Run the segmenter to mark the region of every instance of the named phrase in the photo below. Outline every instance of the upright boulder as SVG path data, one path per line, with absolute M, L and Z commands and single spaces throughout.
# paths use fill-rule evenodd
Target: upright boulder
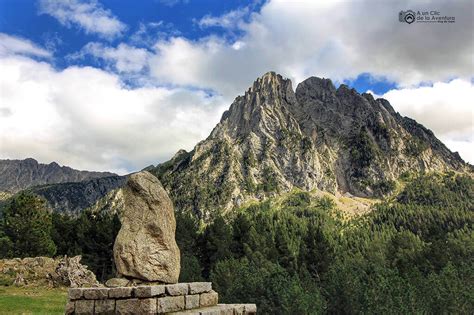
M 114 244 L 114 258 L 118 274 L 123 277 L 153 282 L 174 283 L 178 281 L 180 269 L 180 252 L 175 240 L 176 223 L 172 203 L 166 192 L 157 178 L 147 171 L 143 171 L 129 176 L 127 183 L 123 189 L 124 201 L 124 208 L 120 215 L 121 227 Z

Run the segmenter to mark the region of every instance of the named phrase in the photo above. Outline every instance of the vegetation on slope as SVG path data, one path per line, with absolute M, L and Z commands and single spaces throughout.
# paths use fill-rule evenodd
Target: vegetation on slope
M 379 313 L 470 313 L 474 307 L 474 232 L 474 180 L 467 176 L 451 174 L 441 175 L 432 174 L 411 178 L 396 196 L 375 206 L 374 210 L 353 220 L 345 220 L 329 198 L 317 198 L 309 193 L 297 191 L 279 198 L 245 206 L 234 216 L 227 218 L 217 217 L 214 222 L 204 227 L 188 214 L 177 214 L 177 239 L 182 255 L 181 281 L 211 280 L 224 303 L 257 303 L 260 314 Z M 77 219 L 52 215 L 51 238 L 56 246 L 57 254 L 83 254 L 87 264 L 104 280 L 113 273 L 111 248 L 118 228 L 117 218 L 99 214 L 84 213 Z M 5 231 L 5 215 L 1 231 Z
M 178 229 L 177 237 L 184 257 L 181 281 L 189 281 L 201 276 L 212 280 L 223 302 L 257 302 L 260 313 L 299 314 L 345 313 L 467 313 L 474 308 L 474 242 L 472 226 L 474 222 L 474 181 L 467 176 L 445 175 L 423 175 L 408 183 L 396 199 L 378 204 L 372 212 L 352 221 L 341 221 L 337 211 L 329 199 L 315 199 L 305 192 L 292 193 L 284 202 L 274 200 L 248 206 L 227 224 L 220 217 L 200 232 L 197 223 L 190 217 L 178 215 L 178 226 L 186 226 L 186 229 Z M 197 266 L 202 272 L 196 276 Z

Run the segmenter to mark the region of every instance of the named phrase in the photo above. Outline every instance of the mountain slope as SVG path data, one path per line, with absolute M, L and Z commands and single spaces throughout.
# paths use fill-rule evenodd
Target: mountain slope
M 123 204 L 120 188 L 124 186 L 127 180 L 127 176 L 120 176 L 116 175 L 112 176 L 91 179 L 78 182 L 71 182 L 36 186 L 25 190 L 43 197 L 52 211 L 72 215 L 74 216 L 87 209 L 98 212 L 103 211 L 115 212 L 120 210 Z
M 57 163 L 53 162 L 49 164 L 42 164 L 31 158 L 23 160 L 0 160 L 0 191 L 6 191 L 11 193 L 15 193 L 24 189 L 34 186 L 46 184 L 50 184 L 70 182 L 77 182 L 94 178 L 97 178 L 116 175 L 115 174 L 106 172 L 93 172 L 76 170 L 66 166 L 59 166 Z
M 373 98 L 370 94 L 360 94 L 344 85 L 336 89 L 330 80 L 313 77 L 303 81 L 294 92 L 290 81 L 272 71 L 256 80 L 243 96 L 238 96 L 207 139 L 197 144 L 191 152 L 181 150 L 168 162 L 158 165 L 153 171 L 169 191 L 178 211 L 191 212 L 208 221 L 216 212 L 225 212 L 250 200 L 260 200 L 296 188 L 307 190 L 317 189 L 335 194 L 346 193 L 362 197 L 376 197 L 389 193 L 394 187 L 394 181 L 406 172 L 446 171 L 450 170 L 465 171 L 468 167 L 457 153 L 452 153 L 430 131 L 414 121 L 397 114 L 386 100 Z

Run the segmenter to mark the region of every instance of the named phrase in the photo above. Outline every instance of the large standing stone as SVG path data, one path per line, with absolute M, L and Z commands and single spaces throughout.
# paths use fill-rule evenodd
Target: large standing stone
M 123 189 L 125 204 L 120 220 L 122 225 L 114 244 L 114 258 L 118 273 L 126 277 L 141 279 L 147 281 L 160 281 L 166 283 L 174 283 L 178 282 L 180 263 L 179 249 L 175 239 L 176 221 L 174 217 L 174 211 L 172 202 L 158 179 L 149 172 L 144 171 L 130 175 L 127 184 Z
M 176 223 L 172 203 L 166 192 L 157 178 L 147 171 L 144 171 L 130 175 L 127 184 L 123 189 L 125 203 L 123 211 L 120 216 L 122 225 L 114 244 L 114 257 L 118 273 L 126 277 L 141 279 L 147 281 L 158 281 L 166 283 L 177 283 L 180 270 L 180 253 L 175 238 Z

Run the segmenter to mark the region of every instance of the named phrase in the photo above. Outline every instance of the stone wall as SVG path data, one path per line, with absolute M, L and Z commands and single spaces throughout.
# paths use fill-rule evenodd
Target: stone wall
M 235 304 L 218 304 L 218 293 L 212 290 L 212 284 L 209 282 L 196 282 L 192 283 L 181 283 L 166 285 L 152 285 L 132 287 L 101 288 L 69 288 L 69 300 L 66 306 L 65 314 L 178 314 L 194 314 L 199 315 L 204 314 L 209 315 L 216 314 L 233 315 L 256 314 L 256 308 L 255 304 L 243 304 L 239 305 Z

